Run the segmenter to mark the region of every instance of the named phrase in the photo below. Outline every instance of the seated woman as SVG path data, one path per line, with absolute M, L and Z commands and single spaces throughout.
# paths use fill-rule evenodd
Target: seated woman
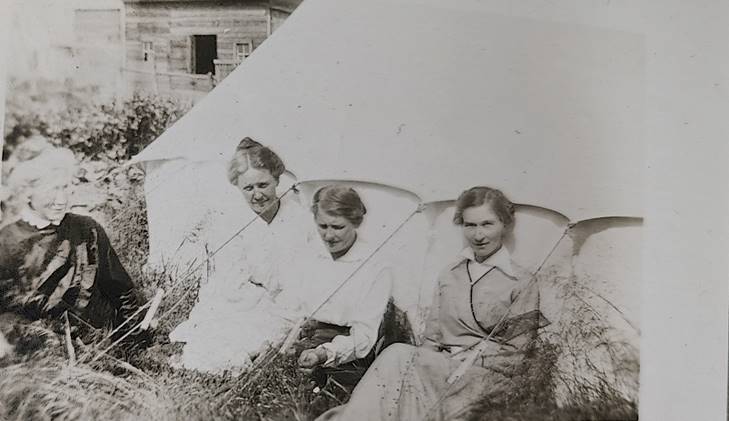
M 211 372 L 227 370 L 238 371 L 247 367 L 263 342 L 279 333 L 274 327 L 279 320 L 271 316 L 267 310 L 273 303 L 279 293 L 286 288 L 284 269 L 294 256 L 306 248 L 305 243 L 310 235 L 305 227 L 311 225 L 309 213 L 298 204 L 294 193 L 277 197 L 277 188 L 285 167 L 279 156 L 270 149 L 249 138 L 245 138 L 238 145 L 228 166 L 228 181 L 239 189 L 251 214 L 235 215 L 236 222 L 220 218 L 220 222 L 212 228 L 211 249 L 215 250 L 222 246 L 211 259 L 213 269 L 207 281 L 200 289 L 197 303 L 187 320 L 175 328 L 170 337 L 172 341 L 184 342 L 181 364 L 187 368 Z M 236 236 L 236 231 L 249 222 L 252 218 L 256 220 Z
M 30 320 L 44 319 L 57 320 L 67 311 L 70 322 L 86 331 L 92 328 L 114 328 L 134 313 L 143 302 L 142 296 L 123 267 L 103 228 L 91 218 L 67 212 L 69 191 L 75 162 L 70 151 L 50 150 L 15 169 L 9 182 L 22 197 L 25 204 L 17 221 L 0 229 L 0 312 L 11 312 Z
M 420 347 L 398 344 L 391 345 L 379 356 L 356 388 L 346 406 L 334 408 L 321 416 L 319 420 L 444 420 L 467 419 L 473 406 L 486 399 L 498 399 L 507 396 L 512 377 L 521 364 L 527 362 L 524 357 L 544 320 L 539 312 L 537 287 L 530 274 L 517 268 L 503 244 L 504 237 L 514 226 L 514 209 L 512 204 L 500 191 L 487 187 L 474 187 L 461 194 L 457 201 L 454 222 L 461 227 L 468 247 L 440 273 L 426 330 L 426 342 Z M 449 385 L 448 379 L 465 361 L 474 356 L 475 346 L 487 339 L 486 348 L 458 380 Z
M 348 187 L 332 185 L 321 188 L 314 194 L 312 210 L 319 233 L 326 247 L 326 255 L 320 255 L 321 269 L 316 272 L 317 278 L 300 288 L 301 310 L 311 317 L 302 330 L 301 340 L 295 348 L 301 351 L 298 362 L 302 369 L 324 368 L 315 370 L 319 381 L 330 375 L 343 384 L 350 385 L 356 383 L 374 358 L 374 352 L 380 326 L 391 295 L 392 277 L 389 267 L 365 267 L 352 279 L 347 279 L 366 259 L 371 249 L 359 235 L 358 229 L 366 213 L 365 207 L 356 191 Z

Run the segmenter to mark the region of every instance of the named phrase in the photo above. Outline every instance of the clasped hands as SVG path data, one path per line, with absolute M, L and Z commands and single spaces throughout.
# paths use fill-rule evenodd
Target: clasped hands
M 323 348 L 316 348 L 312 349 L 307 349 L 301 352 L 298 359 L 299 371 L 303 373 L 308 375 L 312 373 L 315 368 L 321 365 L 326 362 L 327 358 L 327 351 Z

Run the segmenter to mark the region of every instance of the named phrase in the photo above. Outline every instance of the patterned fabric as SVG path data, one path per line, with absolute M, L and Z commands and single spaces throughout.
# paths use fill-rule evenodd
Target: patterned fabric
M 33 320 L 44 318 L 57 318 L 68 310 L 75 320 L 80 319 L 96 328 L 116 326 L 132 314 L 142 304 L 143 300 L 115 253 L 103 228 L 91 218 L 68 213 L 59 226 L 49 225 L 40 229 L 23 219 L 0 229 L 0 311 L 11 311 Z

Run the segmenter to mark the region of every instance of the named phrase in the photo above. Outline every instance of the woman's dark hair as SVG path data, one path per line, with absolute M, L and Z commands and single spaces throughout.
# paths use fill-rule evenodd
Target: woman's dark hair
M 456 208 L 453 220 L 456 225 L 463 225 L 463 211 L 468 208 L 480 206 L 484 204 L 488 204 L 499 219 L 505 226 L 509 226 L 513 224 L 514 220 L 514 205 L 500 190 L 482 186 L 477 186 L 469 189 L 463 192 L 456 201 Z
M 313 197 L 311 209 L 315 216 L 321 211 L 334 216 L 345 218 L 357 228 L 361 224 L 366 213 L 366 209 L 358 193 L 353 188 L 337 185 L 328 185 L 317 190 Z
M 241 140 L 236 148 L 236 150 L 247 150 L 252 149 L 258 147 L 263 147 L 263 145 L 249 137 L 246 137 Z
M 238 177 L 249 168 L 264 169 L 269 171 L 277 182 L 280 176 L 284 173 L 285 169 L 283 162 L 277 154 L 267 147 L 248 137 L 246 137 L 239 143 L 233 156 L 229 163 L 227 175 L 230 183 L 237 186 Z

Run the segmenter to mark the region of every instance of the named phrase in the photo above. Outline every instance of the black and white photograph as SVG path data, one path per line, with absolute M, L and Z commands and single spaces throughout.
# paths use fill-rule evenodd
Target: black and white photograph
M 646 127 L 648 35 L 626 2 L 585 2 L 580 12 L 549 2 L 514 5 L 487 0 L 9 0 L 4 3 L 5 58 L 0 125 L 3 129 L 0 225 L 0 420 L 548 420 L 638 420 L 641 403 L 642 304 L 645 297 Z

